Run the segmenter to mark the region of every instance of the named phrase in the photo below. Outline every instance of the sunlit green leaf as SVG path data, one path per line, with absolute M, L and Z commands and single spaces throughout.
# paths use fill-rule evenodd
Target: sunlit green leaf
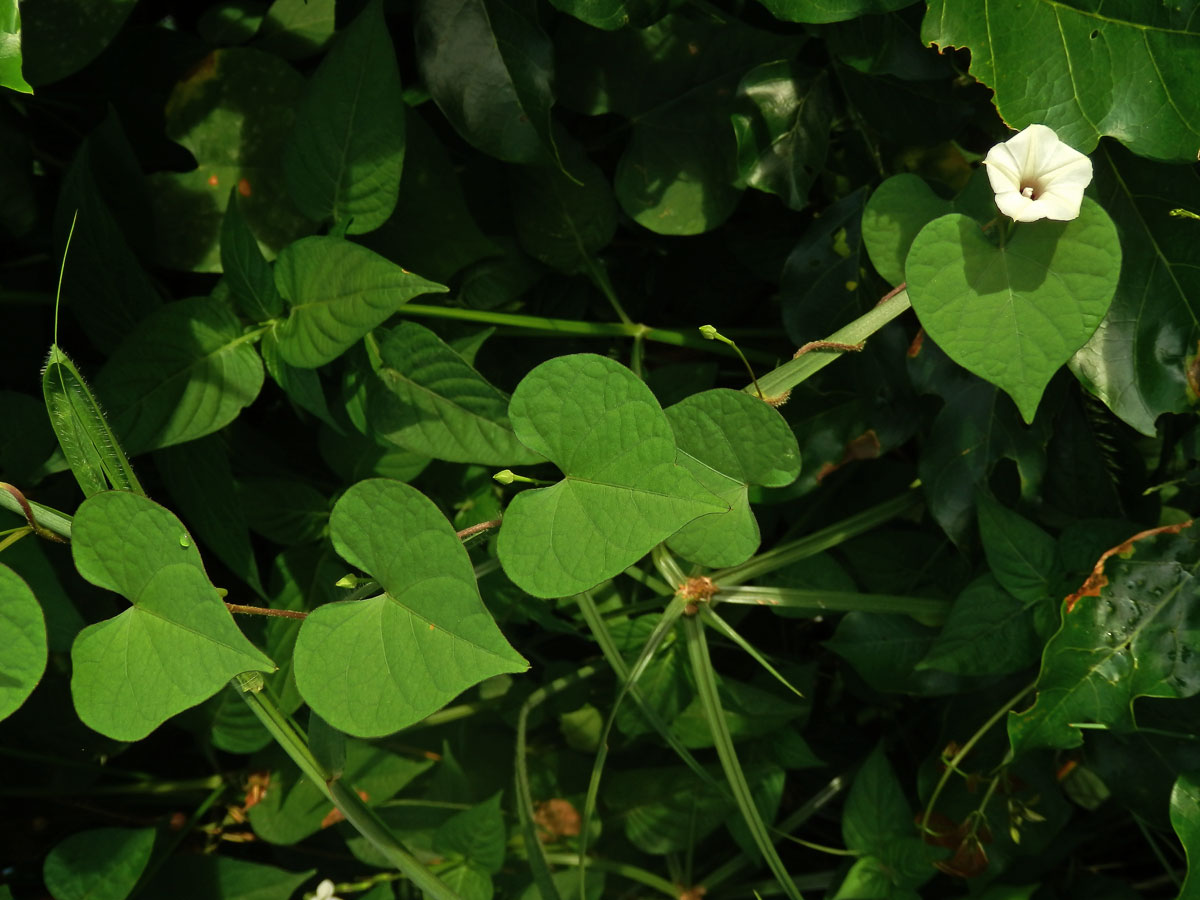
M 264 15 L 257 47 L 288 59 L 303 59 L 318 53 L 335 34 L 335 0 L 274 0 Z
M 377 580 L 385 592 L 371 599 L 326 604 L 310 614 L 301 628 L 295 651 L 296 682 L 307 703 L 333 726 L 356 736 L 379 736 L 395 732 L 435 711 L 463 690 L 495 674 L 524 671 L 528 664 L 507 643 L 481 601 L 469 557 L 451 526 L 434 504 L 414 489 L 400 483 L 375 478 L 352 486 L 335 505 L 330 522 L 332 541 L 342 557 Z
M 575 595 L 622 571 L 695 517 L 730 509 L 676 461 L 676 445 L 671 426 L 650 390 L 625 367 L 599 355 L 580 354 L 553 359 L 532 370 L 515 389 L 508 411 L 514 429 L 523 444 L 558 465 L 565 477 L 551 488 L 524 491 L 510 502 L 498 540 L 498 554 L 507 574 L 517 585 L 538 597 Z
M 758 523 L 749 505 L 748 486 L 784 487 L 793 482 L 800 472 L 800 455 L 794 434 L 779 413 L 753 395 L 726 389 L 716 389 L 692 395 L 665 410 L 674 432 L 678 450 L 677 462 L 732 508 L 720 516 L 706 516 L 686 525 L 667 541 L 671 549 L 690 560 L 712 568 L 737 565 L 749 558 L 758 548 L 760 540 Z
M 413 452 L 433 458 L 504 466 L 534 464 L 542 460 L 518 441 L 508 420 L 508 398 L 489 383 L 435 333 L 413 322 L 406 322 L 378 335 L 378 359 L 372 361 L 381 386 L 368 392 L 368 419 L 372 429 L 383 438 Z
M 174 515 L 142 496 L 121 492 L 103 492 L 87 499 L 74 516 L 72 550 L 78 572 L 95 585 L 124 595 L 134 605 L 117 616 L 81 630 L 72 647 L 72 691 L 77 712 L 85 724 L 117 740 L 140 740 L 170 717 L 214 695 L 233 675 L 250 670 L 271 672 L 275 665 L 243 636 L 208 579 L 191 536 Z
M 1017 225 L 1001 246 L 991 243 L 974 220 L 959 214 L 946 215 L 925 226 L 914 240 L 906 262 L 906 278 L 913 307 L 926 331 L 955 362 L 1008 392 L 1027 423 L 1031 421 L 1049 379 L 1094 332 L 1107 311 L 1117 285 L 1121 259 L 1120 245 L 1114 224 L 1101 207 L 1086 197 L 1079 218 L 1069 222 L 1041 221 Z
M 24 93 L 33 93 L 32 89 L 22 74 L 21 29 L 21 20 L 17 0 L 4 0 L 0 5 L 0 86 Z
M 1065 142 L 1089 152 L 1103 134 L 1116 137 L 1142 156 L 1185 162 L 1194 162 L 1200 139 L 1200 85 L 1193 75 L 1200 66 L 1200 30 L 1191 5 L 1123 3 L 1115 7 L 1100 0 L 1078 0 L 1070 4 L 1039 0 L 1018 7 L 996 6 L 971 0 L 933 0 L 928 5 L 921 34 L 923 41 L 942 47 L 959 47 L 971 50 L 971 74 L 995 91 L 995 103 L 1003 119 L 1016 129 L 1038 122 L 1054 128 Z
M 210 299 L 190 299 L 167 304 L 142 322 L 111 356 L 96 378 L 97 393 L 105 400 L 112 425 L 132 454 L 193 440 L 223 428 L 257 397 L 263 382 L 262 363 L 252 344 L 243 336 L 240 322 L 226 304 Z
M 288 364 L 303 368 L 315 368 L 336 358 L 410 299 L 422 294 L 445 292 L 445 287 L 417 276 L 367 249 L 336 237 L 310 237 L 289 245 L 275 263 L 275 276 L 278 289 L 290 306 L 287 317 L 275 332 L 281 358 Z
M 23 579 L 6 565 L 0 565 L 0 642 L 6 649 L 0 668 L 0 720 L 6 718 L 22 705 L 41 679 L 47 660 L 47 644 L 46 623 L 39 603 L 33 592 Z
M 291 196 L 303 214 L 318 222 L 330 220 L 347 226 L 347 233 L 356 234 L 372 231 L 389 218 L 396 204 L 405 149 L 405 112 L 396 57 L 383 15 L 382 0 L 374 0 L 341 35 L 311 79 L 283 157 L 284 173 Z

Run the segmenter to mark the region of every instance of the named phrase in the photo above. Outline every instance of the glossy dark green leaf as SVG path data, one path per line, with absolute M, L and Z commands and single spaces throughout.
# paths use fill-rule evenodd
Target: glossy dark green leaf
M 232 296 L 241 313 L 253 321 L 260 322 L 279 316 L 283 311 L 283 303 L 274 282 L 274 276 L 243 214 L 237 188 L 232 187 L 221 226 L 220 245 L 221 265 Z
M 748 492 L 750 484 L 778 488 L 791 484 L 800 472 L 800 454 L 794 434 L 777 411 L 750 394 L 726 389 L 715 389 L 693 395 L 664 410 L 674 432 L 678 451 L 677 462 L 732 508 L 720 516 L 706 516 L 686 525 L 667 541 L 670 549 L 692 561 L 712 568 L 739 565 L 756 552 L 760 541 L 759 526 L 749 505 Z
M 1003 246 L 992 245 L 974 220 L 959 214 L 946 215 L 926 225 L 914 240 L 905 265 L 908 292 L 915 312 L 931 338 L 957 363 L 1011 394 L 1026 422 L 1030 422 L 1050 378 L 1094 333 L 1107 311 L 1117 287 L 1122 252 L 1114 224 L 1101 207 L 1086 197 L 1078 218 L 1064 223 L 1047 220 L 1017 224 Z
M 136 4 L 136 0 L 105 0 L 89 5 L 87 15 L 81 15 L 80 5 L 74 0 L 47 0 L 38 3 L 22 4 L 23 21 L 22 46 L 24 57 L 24 77 L 37 86 L 57 81 L 80 70 L 98 56 L 117 34 Z
M 295 109 L 305 87 L 302 77 L 277 56 L 250 48 L 234 47 L 215 50 L 176 85 L 166 108 L 167 135 L 188 150 L 196 160 L 196 169 L 180 173 L 161 173 L 150 176 L 158 245 L 157 260 L 166 267 L 212 273 L 221 270 L 221 222 L 232 187 L 241 196 L 240 208 L 255 237 L 269 256 L 280 251 L 285 245 L 313 229 L 293 205 L 286 190 L 280 157 L 295 120 Z
M 349 234 L 370 232 L 387 220 L 396 206 L 405 148 L 405 112 L 396 57 L 383 14 L 382 0 L 373 0 L 344 32 L 311 78 L 283 157 L 284 173 L 290 194 L 299 209 L 311 220 L 344 224 Z
M 251 39 L 260 28 L 266 8 L 266 4 L 257 0 L 223 0 L 205 10 L 196 21 L 197 34 L 210 44 L 220 46 L 239 44 Z
M 332 39 L 335 29 L 335 0 L 274 0 L 266 12 L 263 21 L 257 47 L 287 59 L 304 59 L 317 53 Z
M 738 203 L 736 144 L 729 117 L 735 111 L 737 86 L 748 70 L 761 63 L 791 56 L 796 41 L 722 17 L 681 12 L 669 15 L 647 28 L 603 33 L 570 22 L 561 29 L 556 40 L 560 81 L 564 88 L 564 103 L 586 114 L 620 113 L 632 121 L 630 139 L 615 171 L 615 192 L 622 209 L 638 223 L 656 233 L 678 235 L 698 234 L 721 225 Z
M 873 750 L 856 774 L 847 797 L 842 822 L 843 837 L 849 849 L 880 855 L 886 850 L 889 843 L 900 837 L 910 837 L 913 831 L 912 812 L 895 773 L 880 745 Z
M 615 770 L 606 780 L 605 791 L 606 805 L 616 813 L 629 841 L 642 852 L 657 855 L 685 849 L 717 829 L 731 815 L 735 814 L 732 801 L 683 767 L 671 769 L 655 768 Z
M 272 672 L 276 666 L 244 637 L 208 579 L 191 536 L 174 515 L 144 497 L 124 492 L 103 492 L 86 500 L 74 517 L 71 547 L 77 569 L 92 584 L 124 595 L 134 605 L 117 616 L 81 630 L 72 647 L 72 692 L 79 717 L 85 724 L 116 740 L 139 741 L 169 718 L 209 698 L 237 674 L 249 670 Z
M 1034 625 L 1034 615 L 1027 605 L 1014 597 L 992 576 L 985 575 L 972 583 L 958 596 L 942 629 L 917 669 L 933 669 L 959 675 L 1003 675 L 1022 670 L 1037 662 L 1041 647 Z M 1049 598 L 1043 598 L 1042 603 L 1050 603 Z
M 1016 129 L 1038 122 L 1053 127 L 1064 141 L 1086 152 L 1091 150 L 1102 135 L 1115 137 L 1141 156 L 1193 163 L 1200 140 L 1200 86 L 1192 75 L 1200 65 L 1200 31 L 1192 6 L 1126 3 L 1113 7 L 1102 0 L 1078 0 L 1067 7 L 1041 0 L 1016 9 L 993 7 L 970 0 L 934 0 L 928 4 L 921 35 L 923 41 L 937 46 L 966 48 L 971 51 L 970 73 L 994 91 L 996 107 L 1005 121 Z
M 132 454 L 193 440 L 223 428 L 257 397 L 263 382 L 262 363 L 251 342 L 242 333 L 241 325 L 231 309 L 219 301 L 207 299 L 173 301 L 143 321 L 115 351 L 97 377 L 97 391 L 108 407 L 113 426 Z
M 24 93 L 33 93 L 32 89 L 22 74 L 21 23 L 20 11 L 16 0 L 5 0 L 0 5 L 0 86 Z
M 37 599 L 27 583 L 7 565 L 0 565 L 0 641 L 6 649 L 3 660 L 0 664 L 0 720 L 5 719 L 22 705 L 41 679 L 47 660 L 47 632 L 45 619 Z
M 260 838 L 271 843 L 284 845 L 296 843 L 319 831 L 334 807 L 324 792 L 301 774 L 289 760 L 271 773 L 270 787 L 264 800 L 250 809 L 248 815 L 251 826 Z M 376 806 L 389 800 L 433 765 L 430 761 L 409 759 L 379 746 L 352 739 L 346 741 L 346 754 L 342 777 L 358 790 L 365 792 L 367 805 Z
M 405 484 L 375 478 L 352 486 L 334 506 L 330 525 L 333 544 L 343 558 L 378 581 L 385 592 L 370 599 L 326 604 L 308 615 L 300 631 L 294 655 L 297 685 L 308 704 L 334 727 L 356 736 L 380 736 L 393 733 L 432 713 L 462 691 L 495 674 L 524 671 L 529 665 L 506 641 L 481 601 L 471 562 L 456 533 L 432 501 Z
M 155 829 L 102 828 L 76 833 L 54 847 L 47 856 L 43 865 L 43 876 L 47 887 L 56 900 L 124 900 L 133 890 L 148 862 L 155 842 Z
M 1043 429 L 1026 427 L 1021 423 L 1016 409 L 1010 398 L 984 382 L 973 381 L 949 399 L 935 420 L 920 458 L 918 470 L 931 512 L 952 540 L 960 544 L 969 537 L 975 518 L 974 508 L 976 489 L 985 482 L 998 462 L 1009 459 L 1016 466 L 1024 496 L 1028 499 L 1039 496 L 1042 477 L 1046 467 L 1044 446 L 1048 436 Z
M 424 0 L 419 4 L 416 31 L 417 61 L 428 90 L 445 116 L 463 138 L 484 152 L 510 163 L 553 164 L 557 154 L 552 134 L 551 108 L 554 101 L 552 86 L 554 68 L 551 43 L 534 18 L 534 10 L 520 0 Z
M 993 574 L 998 582 L 1011 594 L 1026 605 L 1049 602 L 1056 602 L 1061 598 L 1053 596 L 1062 576 L 1055 540 L 1033 523 L 987 496 L 980 496 L 976 501 L 981 541 Z
M 832 101 L 825 75 L 807 72 L 791 61 L 775 61 L 758 66 L 746 74 L 738 85 L 736 110 L 731 117 L 737 144 L 737 167 L 739 176 L 747 186 L 777 195 L 789 208 L 799 210 L 807 205 L 809 190 L 825 163 L 829 142 L 829 121 L 832 115 Z
M 245 517 L 238 500 L 227 447 L 219 437 L 211 436 L 158 451 L 155 456 L 156 465 L 179 512 L 205 547 L 258 594 L 264 595 Z
M 818 24 L 845 21 L 865 15 L 882 13 L 902 8 L 911 5 L 912 0 L 759 0 L 777 18 L 788 21 Z
M 519 442 L 508 419 L 508 400 L 433 332 L 413 322 L 406 322 L 378 335 L 378 357 L 372 361 L 381 386 L 369 392 L 368 419 L 373 431 L 387 440 L 419 455 L 459 462 L 472 462 L 500 466 L 537 464 L 542 459 Z
M 553 6 L 596 28 L 607 30 L 615 30 L 629 25 L 642 26 L 650 24 L 664 13 L 668 4 L 661 0 L 551 0 Z
M 284 362 L 302 368 L 315 368 L 336 358 L 410 299 L 423 294 L 445 292 L 446 288 L 415 275 L 361 246 L 335 237 L 310 237 L 288 246 L 275 263 L 276 286 L 290 306 L 287 318 L 276 329 L 280 355 Z
M 1133 702 L 1137 697 L 1184 698 L 1200 693 L 1200 659 L 1195 649 L 1200 624 L 1200 607 L 1195 572 L 1200 562 L 1193 528 L 1176 535 L 1167 534 L 1134 542 L 1131 553 L 1109 557 L 1104 567 L 1105 582 L 1096 591 L 1067 602 L 1060 630 L 1046 646 L 1033 707 L 1009 717 L 1008 730 L 1014 751 L 1019 754 L 1043 747 L 1070 748 L 1083 743 L 1083 726 L 1094 724 L 1122 731 L 1134 730 Z
M 929 670 L 919 670 L 919 665 L 932 649 L 936 634 L 935 630 L 917 623 L 907 616 L 857 612 L 851 612 L 842 618 L 833 637 L 824 643 L 826 647 L 847 661 L 871 688 L 884 693 L 894 692 L 929 696 L 954 692 L 956 681 L 948 674 Z
M 617 228 L 617 208 L 611 187 L 602 171 L 571 141 L 560 141 L 561 160 L 566 171 L 552 166 L 528 166 L 514 171 L 511 181 L 516 232 L 524 250 L 540 262 L 565 272 L 574 272 L 588 268 L 592 257 L 612 240 Z
M 730 508 L 676 461 L 677 452 L 672 427 L 649 389 L 630 370 L 609 359 L 588 353 L 556 358 L 536 367 L 517 385 L 508 412 L 516 435 L 527 447 L 558 465 L 565 477 L 551 488 L 523 491 L 510 502 L 498 539 L 498 554 L 506 573 L 517 585 L 535 596 L 554 597 L 580 593 L 623 571 L 680 528 L 701 515 L 726 511 Z
M 1192 263 L 1198 222 L 1170 216 L 1170 210 L 1181 206 L 1200 211 L 1200 178 L 1193 167 L 1172 167 L 1140 160 L 1127 151 L 1105 143 L 1094 157 L 1097 195 L 1120 229 L 1124 258 L 1120 280 L 1111 310 L 1096 333 L 1071 360 L 1071 367 L 1080 380 L 1126 422 L 1144 434 L 1155 434 L 1156 419 L 1163 413 L 1191 411 L 1196 399 L 1195 353 L 1200 334 L 1200 273 Z

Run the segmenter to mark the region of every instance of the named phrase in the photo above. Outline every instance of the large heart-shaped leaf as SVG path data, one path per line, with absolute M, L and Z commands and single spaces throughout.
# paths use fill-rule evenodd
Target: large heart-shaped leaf
M 1138 697 L 1185 698 L 1200 693 L 1200 655 L 1194 650 L 1200 637 L 1200 587 L 1195 576 L 1200 564 L 1195 528 L 1176 535 L 1166 534 L 1140 540 L 1133 538 L 1107 553 L 1083 589 L 1067 601 L 1061 627 L 1045 648 L 1035 704 L 1029 709 L 1009 718 L 1008 731 L 1014 752 L 1021 753 L 1043 747 L 1070 748 L 1083 743 L 1082 725 L 1097 724 L 1119 730 L 1134 728 L 1132 703 Z
M 913 307 L 927 332 L 955 362 L 1011 394 L 1027 423 L 1032 420 L 1042 394 L 1051 377 L 1094 332 L 1105 315 L 1116 288 L 1122 253 L 1114 224 L 1101 207 L 1086 197 L 1078 218 L 1069 222 L 1041 221 L 1015 227 L 1003 245 L 990 242 L 976 221 L 961 214 L 944 215 L 923 228 L 914 240 L 906 262 L 908 290 Z
M 498 540 L 498 555 L 507 575 L 520 587 L 535 596 L 554 597 L 575 594 L 619 573 L 695 518 L 731 508 L 676 462 L 676 444 L 671 425 L 649 388 L 627 368 L 607 358 L 587 353 L 556 358 L 536 367 L 518 384 L 508 408 L 517 437 L 528 447 L 555 463 L 566 476 L 553 487 L 523 492 L 509 505 Z
M 295 128 L 284 152 L 283 168 L 289 192 L 301 211 L 314 221 L 348 222 L 347 232 L 357 234 L 372 231 L 388 219 L 396 205 L 405 148 L 405 112 L 396 57 L 379 2 L 371 2 L 345 31 L 313 76 L 296 117 Z
M 743 392 L 719 388 L 690 396 L 664 410 L 676 437 L 679 464 L 690 471 L 706 487 L 732 507 L 726 514 L 702 517 L 686 525 L 667 541 L 671 549 L 692 561 L 713 568 L 737 565 L 749 558 L 758 548 L 760 540 L 758 524 L 748 502 L 749 484 L 780 488 L 792 483 L 800 472 L 800 453 L 795 436 L 779 413 L 757 398 Z
M 417 276 L 364 247 L 335 237 L 310 237 L 290 245 L 279 256 L 275 265 L 275 280 L 280 293 L 291 305 L 288 316 L 276 331 L 280 356 L 288 364 L 303 368 L 314 368 L 333 360 L 413 297 L 426 293 L 445 292 L 448 288 Z
M 524 671 L 529 665 L 506 641 L 481 601 L 470 559 L 451 525 L 432 502 L 411 486 L 384 479 L 371 479 L 354 484 L 335 505 L 329 525 L 334 546 L 344 559 L 374 577 L 385 592 L 371 599 L 330 603 L 315 609 L 305 620 L 296 642 L 294 661 L 297 687 L 312 709 L 333 726 L 355 736 L 376 737 L 397 731 L 432 713 L 466 689 L 496 674 Z
M 483 378 L 467 361 L 429 329 L 409 321 L 379 336 L 377 357 L 372 360 L 380 384 L 368 393 L 368 422 L 379 435 L 406 449 L 434 458 L 492 465 L 534 464 L 542 460 L 518 441 L 509 424 L 507 413 L 508 398 Z
M 971 51 L 970 73 L 995 91 L 995 103 L 1004 120 L 1017 129 L 1038 122 L 1054 128 L 1065 142 L 1089 152 L 1103 135 L 1113 136 L 1141 155 L 1165 160 L 1194 161 L 1200 138 L 1200 81 L 1194 75 L 1200 68 L 1200 26 L 1193 4 L 1127 3 L 1115 5 L 1104 0 L 1074 0 L 1070 4 L 1041 0 L 1019 5 L 961 0 L 930 0 L 922 28 L 922 40 L 940 47 L 965 47 Z
M 222 429 L 256 398 L 263 384 L 262 362 L 251 344 L 243 337 L 241 324 L 228 306 L 213 299 L 188 299 L 167 304 L 144 320 L 115 351 L 96 378 L 97 393 L 109 408 L 110 419 L 130 455 L 192 440 Z
M 1089 342 L 1071 359 L 1071 368 L 1080 380 L 1126 422 L 1146 435 L 1155 435 L 1157 418 L 1163 413 L 1192 410 L 1197 394 L 1191 367 L 1200 335 L 1200 268 L 1194 264 L 1198 234 L 1196 221 L 1170 215 L 1175 207 L 1200 210 L 1200 174 L 1196 166 L 1182 167 L 1150 163 L 1106 142 L 1094 155 L 1097 194 L 1120 228 L 1125 260 L 1111 311 Z
M 89 498 L 79 508 L 72 525 L 72 550 L 77 570 L 92 584 L 124 595 L 134 606 L 119 615 L 81 630 L 72 647 L 72 691 L 77 712 L 85 724 L 116 740 L 140 740 L 169 718 L 211 697 L 234 676 L 247 670 L 273 672 L 275 665 L 243 636 L 207 576 L 191 536 L 172 513 L 144 497 L 126 492 L 104 492 Z

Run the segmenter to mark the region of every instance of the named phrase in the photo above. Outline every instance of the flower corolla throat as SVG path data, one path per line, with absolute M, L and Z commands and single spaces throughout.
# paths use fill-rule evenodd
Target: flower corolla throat
M 1001 212 L 1018 222 L 1031 222 L 1043 219 L 1067 222 L 1078 217 L 1085 187 L 1091 182 L 1093 173 L 1092 164 L 1088 157 L 1061 141 L 1053 130 L 1044 125 L 1034 124 L 1029 126 L 1008 140 L 991 148 L 984 160 L 990 183 L 995 193 L 997 206 Z

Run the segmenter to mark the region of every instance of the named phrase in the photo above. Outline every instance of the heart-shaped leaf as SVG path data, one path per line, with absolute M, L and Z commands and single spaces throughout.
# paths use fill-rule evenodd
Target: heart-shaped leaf
M 279 353 L 284 362 L 302 368 L 315 368 L 333 360 L 412 298 L 422 294 L 447 291 L 445 287 L 417 276 L 364 247 L 336 237 L 323 236 L 307 238 L 289 245 L 279 256 L 275 265 L 275 280 L 280 293 L 290 304 L 288 317 L 276 331 Z
M 40 606 L 33 592 L 23 579 L 7 566 L 0 564 L 0 644 L 5 648 L 3 660 L 0 664 L 0 720 L 6 718 L 22 705 L 41 679 L 47 660 L 47 639 L 45 619 Z
M 332 543 L 342 557 L 377 580 L 385 592 L 371 599 L 330 603 L 315 609 L 305 620 L 296 642 L 294 661 L 297 687 L 312 709 L 333 726 L 355 736 L 376 737 L 396 732 L 432 713 L 466 689 L 496 674 L 524 671 L 529 665 L 506 641 L 481 600 L 470 559 L 451 525 L 432 502 L 411 486 L 385 479 L 372 479 L 356 483 L 341 497 L 330 516 Z
M 589 353 L 555 358 L 534 368 L 519 384 L 509 405 L 509 416 L 518 437 L 526 446 L 555 463 L 566 476 L 553 487 L 522 492 L 509 505 L 498 540 L 498 558 L 511 580 L 532 595 L 544 597 L 566 596 L 586 590 L 622 571 L 695 518 L 731 508 L 676 462 L 676 444 L 671 425 L 649 388 L 628 369 L 609 359 Z
M 1079 218 L 1069 222 L 1042 221 L 1015 226 L 1004 244 L 992 244 L 974 220 L 958 213 L 940 217 L 927 225 L 915 238 L 906 263 L 908 290 L 915 311 L 927 332 L 955 362 L 1011 394 L 1026 422 L 1031 422 L 1048 380 L 1094 332 L 1105 315 L 1116 289 L 1122 253 L 1114 224 L 1099 205 L 1085 197 Z
M 126 492 L 104 492 L 87 499 L 79 508 L 73 520 L 72 551 L 78 572 L 92 584 L 124 595 L 134 606 L 119 615 L 81 630 L 72 647 L 72 691 L 77 712 L 84 723 L 107 736 L 124 741 L 140 740 L 172 716 L 209 698 L 236 674 L 251 670 L 272 672 L 275 664 L 244 637 L 208 579 L 190 534 L 172 513 L 144 497 Z
M 726 389 L 716 389 L 692 395 L 664 410 L 673 430 L 679 452 L 677 461 L 732 508 L 725 514 L 701 517 L 686 525 L 668 540 L 669 548 L 692 561 L 712 568 L 739 565 L 756 552 L 760 541 L 759 527 L 748 501 L 749 484 L 780 488 L 792 483 L 800 472 L 800 453 L 795 436 L 779 413 L 757 398 L 743 392 Z

